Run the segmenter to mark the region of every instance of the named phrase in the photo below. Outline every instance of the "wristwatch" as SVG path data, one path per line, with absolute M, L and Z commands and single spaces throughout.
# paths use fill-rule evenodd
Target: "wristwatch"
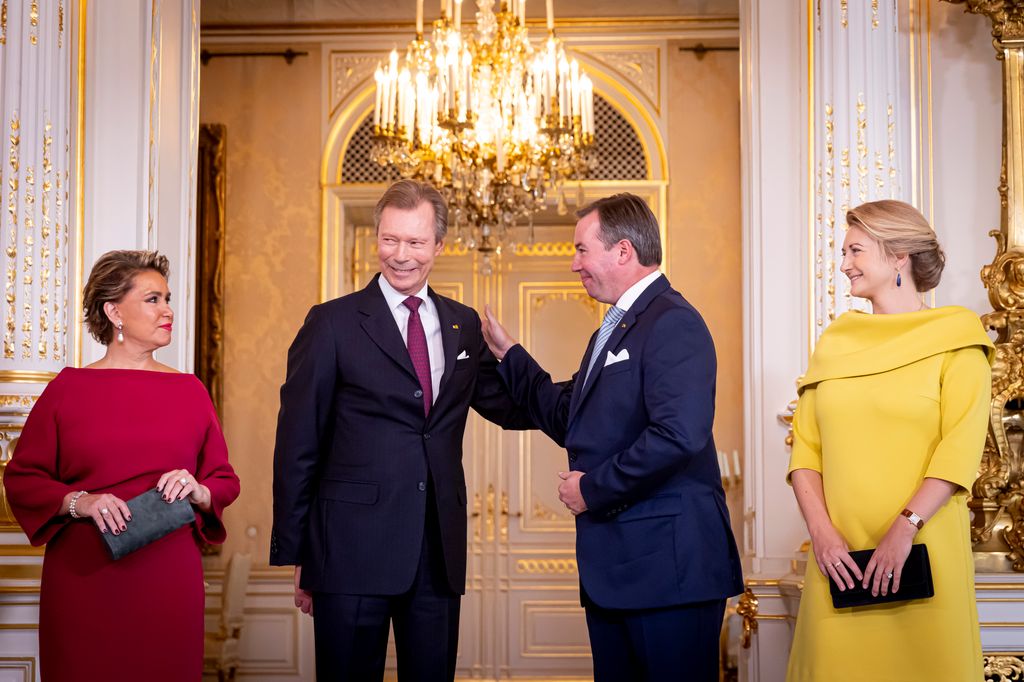
M 923 528 L 924 520 L 917 514 L 908 509 L 904 509 L 901 513 L 911 524 L 915 526 L 919 529 Z

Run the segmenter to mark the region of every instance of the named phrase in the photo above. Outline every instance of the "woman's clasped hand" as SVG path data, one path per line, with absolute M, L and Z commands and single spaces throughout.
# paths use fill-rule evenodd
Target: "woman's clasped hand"
M 188 498 L 191 503 L 204 511 L 209 510 L 211 498 L 209 488 L 197 482 L 195 478 L 187 469 L 177 469 L 166 472 L 162 475 L 157 483 L 156 488 L 167 502 Z
M 76 512 L 79 517 L 88 517 L 93 520 L 101 532 L 105 533 L 109 531 L 115 535 L 127 529 L 127 524 L 131 519 L 131 514 L 126 502 L 114 495 L 108 493 L 96 494 L 90 494 L 86 493 L 79 496 L 76 501 Z

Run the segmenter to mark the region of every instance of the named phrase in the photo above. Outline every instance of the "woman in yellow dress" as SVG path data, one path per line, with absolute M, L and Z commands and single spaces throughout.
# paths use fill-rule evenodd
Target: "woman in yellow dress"
M 933 231 L 919 211 L 902 202 L 886 200 L 864 204 L 848 212 L 842 266 L 854 296 L 869 299 L 874 313 L 848 312 L 831 324 L 821 336 L 805 376 L 800 380 L 789 478 L 811 538 L 812 559 L 808 564 L 787 675 L 788 682 L 975 682 L 983 679 L 967 498 L 981 459 L 986 433 L 991 380 L 990 357 L 994 349 L 976 314 L 958 306 L 927 309 L 919 294 L 937 286 L 945 260 Z M 877 595 L 898 592 L 902 569 L 913 543 L 927 545 L 935 592 L 933 598 L 835 610 L 830 597 L 829 580 L 848 590 L 857 581 Z M 850 550 L 876 549 L 863 574 L 849 555 Z

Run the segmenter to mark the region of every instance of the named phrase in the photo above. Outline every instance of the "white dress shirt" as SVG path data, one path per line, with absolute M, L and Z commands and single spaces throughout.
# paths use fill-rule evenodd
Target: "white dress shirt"
M 433 403 L 437 400 L 440 383 L 444 370 L 444 354 L 439 316 L 434 302 L 428 294 L 428 285 L 425 284 L 421 290 L 414 295 L 424 301 L 417 310 L 425 333 L 431 372 L 431 379 Z M 382 273 L 378 280 L 380 287 L 395 320 L 404 342 L 408 345 L 408 324 L 411 310 L 403 304 L 408 295 L 398 292 L 387 281 Z
M 615 306 L 624 311 L 628 311 L 631 306 L 650 285 L 663 274 L 659 270 L 655 270 L 635 283 L 623 293 L 616 303 Z

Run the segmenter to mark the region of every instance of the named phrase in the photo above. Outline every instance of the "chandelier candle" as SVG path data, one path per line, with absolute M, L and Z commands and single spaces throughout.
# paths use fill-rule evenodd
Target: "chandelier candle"
M 583 179 L 594 165 L 593 92 L 591 80 L 575 59 L 570 59 L 554 32 L 552 0 L 547 0 L 548 38 L 535 46 L 526 27 L 525 0 L 504 0 L 496 14 L 494 0 L 477 0 L 476 25 L 463 34 L 461 19 L 463 0 L 441 0 L 442 16 L 433 23 L 429 39 L 422 34 L 422 0 L 417 0 L 417 36 L 407 45 L 403 59 L 396 50 L 375 71 L 374 130 L 373 158 L 382 165 L 395 167 L 401 175 L 430 182 L 441 190 L 450 207 L 450 221 L 456 241 L 485 254 L 485 272 L 489 267 L 489 255 L 512 243 L 511 234 L 519 221 L 530 220 L 545 207 L 547 195 L 556 191 L 562 199 L 564 182 Z

